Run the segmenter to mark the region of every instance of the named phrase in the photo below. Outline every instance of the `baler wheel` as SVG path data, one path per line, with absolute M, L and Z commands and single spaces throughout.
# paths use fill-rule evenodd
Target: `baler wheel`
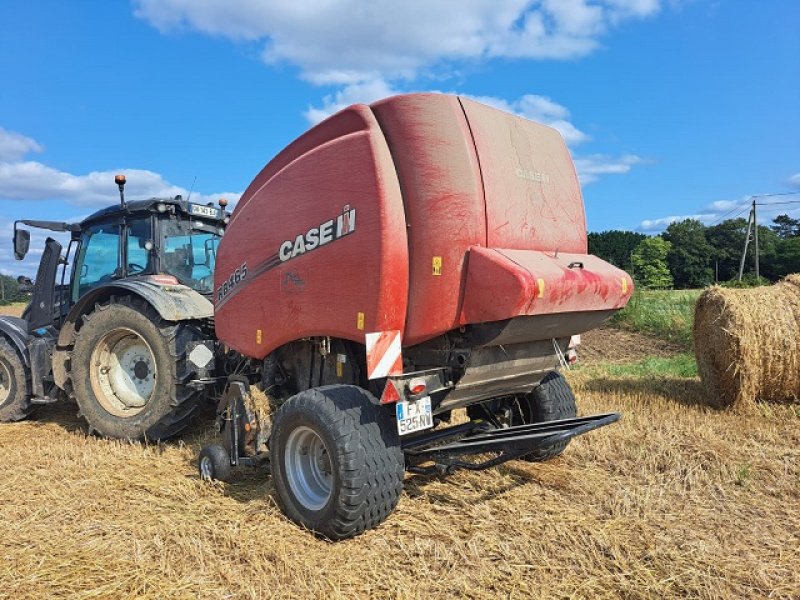
M 270 442 L 270 463 L 278 504 L 290 519 L 324 537 L 335 540 L 352 537 L 378 525 L 388 517 L 397 505 L 403 487 L 404 459 L 392 414 L 363 389 L 354 386 L 330 385 L 304 391 L 286 400 L 274 417 Z
M 0 337 L 0 422 L 11 422 L 23 420 L 29 417 L 36 408 L 29 393 L 30 385 L 30 373 L 25 367 L 19 354 L 4 338 Z
M 229 451 L 220 444 L 214 444 L 203 448 L 200 453 L 198 461 L 198 468 L 201 479 L 205 481 L 229 481 L 232 473 L 232 468 Z
M 578 417 L 575 397 L 566 379 L 557 371 L 552 371 L 544 377 L 539 385 L 529 394 L 513 399 L 500 399 L 487 402 L 482 405 L 472 405 L 467 407 L 467 413 L 470 419 L 486 419 L 485 411 L 490 411 L 503 422 L 511 426 L 539 423 Z M 563 453 L 570 440 L 566 440 L 535 451 L 523 457 L 522 460 L 538 462 L 549 460 Z
M 539 386 L 520 400 L 520 404 L 524 423 L 536 423 L 573 418 L 577 417 L 577 407 L 575 397 L 566 379 L 557 371 L 553 371 L 544 377 Z M 563 453 L 570 440 L 566 440 L 536 451 L 524 457 L 523 460 L 538 462 L 549 460 Z
M 137 299 L 121 297 L 95 307 L 94 311 L 85 316 L 70 358 L 70 376 L 75 397 L 82 415 L 91 429 L 108 438 L 162 440 L 178 434 L 187 427 L 199 404 L 201 391 L 186 385 L 193 373 L 187 359 L 186 346 L 191 341 L 201 339 L 201 332 L 190 322 L 165 322 L 150 305 Z

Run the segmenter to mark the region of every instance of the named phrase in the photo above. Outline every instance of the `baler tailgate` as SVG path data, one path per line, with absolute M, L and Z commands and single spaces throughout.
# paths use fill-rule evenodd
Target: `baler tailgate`
M 471 247 L 462 310 L 462 320 L 464 324 L 495 321 L 526 315 L 532 315 L 615 310 L 625 306 L 633 290 L 633 282 L 625 272 L 592 255 L 492 248 Z
M 431 436 L 431 443 L 425 444 L 426 438 L 410 440 L 403 445 L 403 450 L 413 466 L 432 461 L 436 467 L 413 467 L 412 470 L 426 472 L 432 469 L 448 471 L 459 469 L 482 470 L 526 455 L 618 421 L 622 416 L 618 413 L 606 413 L 591 416 L 515 426 L 490 430 L 481 429 L 463 435 L 464 429 L 458 426 L 451 428 L 454 437 L 462 436 L 456 441 L 447 443 L 444 434 L 448 431 L 434 432 L 437 436 Z M 461 456 L 496 453 L 495 457 L 476 463 L 459 460 Z

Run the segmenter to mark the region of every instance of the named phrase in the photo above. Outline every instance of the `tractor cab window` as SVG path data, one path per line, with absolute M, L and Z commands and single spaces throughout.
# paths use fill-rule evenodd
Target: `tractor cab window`
M 119 274 L 120 234 L 120 228 L 118 224 L 101 224 L 87 228 L 83 233 L 80 250 L 75 268 L 76 276 L 73 283 L 72 298 L 74 302 L 92 288 L 112 280 L 114 276 Z
M 211 293 L 213 286 L 213 275 L 216 253 L 221 231 L 215 227 L 195 222 L 170 221 L 162 221 L 161 270 L 176 277 L 181 283 L 190 287 L 201 293 Z
M 146 247 L 147 242 L 153 243 L 152 228 L 150 216 L 144 218 L 133 220 L 128 222 L 127 233 L 127 253 L 126 257 L 127 265 L 127 274 L 131 276 L 149 272 L 150 266 L 150 252 Z

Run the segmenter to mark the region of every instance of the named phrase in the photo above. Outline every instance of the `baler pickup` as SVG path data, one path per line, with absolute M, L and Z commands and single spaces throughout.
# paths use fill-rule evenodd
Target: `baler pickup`
M 482 470 L 568 441 L 574 437 L 616 422 L 622 417 L 619 413 L 607 413 L 590 416 L 492 429 L 488 422 L 472 422 L 437 431 L 403 442 L 403 450 L 412 472 L 423 473 L 449 473 L 459 469 Z M 467 455 L 495 454 L 495 456 L 481 462 L 471 462 L 461 459 Z M 435 464 L 424 465 L 431 462 Z

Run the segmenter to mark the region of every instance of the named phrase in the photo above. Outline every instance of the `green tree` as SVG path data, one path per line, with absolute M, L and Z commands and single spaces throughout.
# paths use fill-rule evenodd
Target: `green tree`
M 671 248 L 671 244 L 662 238 L 657 236 L 646 238 L 639 243 L 633 253 L 632 259 L 634 276 L 644 287 L 652 289 L 663 289 L 672 287 L 673 279 L 667 264 L 667 257 Z
M 598 233 L 588 233 L 588 240 L 589 253 L 595 255 L 612 264 L 626 270 L 632 270 L 631 255 L 638 244 L 648 237 L 645 234 L 620 230 L 611 230 Z
M 775 279 L 793 273 L 800 273 L 800 236 L 779 240 L 777 244 L 773 262 Z
M 706 237 L 706 228 L 699 220 L 688 219 L 673 223 L 663 233 L 663 238 L 672 245 L 667 257 L 667 262 L 677 288 L 691 288 L 704 287 L 713 281 L 714 275 L 712 267 L 713 261 L 714 249 L 709 243 Z
M 726 281 L 737 277 L 747 226 L 747 219 L 740 218 L 726 220 L 716 225 L 706 228 L 706 236 L 708 241 L 714 249 L 712 258 L 717 263 L 719 274 L 719 281 Z
M 777 216 L 773 220 L 774 225 L 770 228 L 781 238 L 786 239 L 800 236 L 800 220 L 792 218 L 785 214 Z
M 714 259 L 719 262 L 719 281 L 728 281 L 738 278 L 738 272 L 747 229 L 747 220 L 743 219 L 725 220 L 717 225 L 707 228 L 706 233 L 708 241 L 714 248 Z M 781 239 L 777 233 L 767 226 L 758 225 L 760 274 L 766 278 L 774 280 L 781 276 L 775 262 L 778 245 Z M 755 248 L 754 239 L 750 240 L 745 261 L 745 274 L 754 273 L 755 255 Z
M 19 285 L 16 279 L 9 276 L 0 274 L 0 304 L 5 304 L 27 300 L 27 295 L 19 289 Z

